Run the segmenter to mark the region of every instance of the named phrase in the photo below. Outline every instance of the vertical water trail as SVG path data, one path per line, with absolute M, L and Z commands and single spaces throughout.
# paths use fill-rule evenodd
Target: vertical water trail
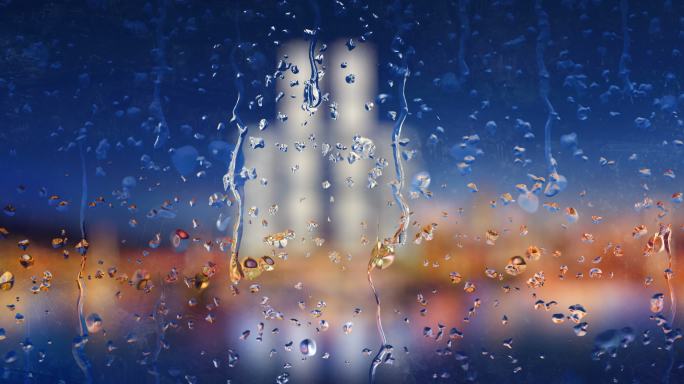
M 623 42 L 623 47 L 619 63 L 619 75 L 622 79 L 624 84 L 623 92 L 627 93 L 631 100 L 633 92 L 633 85 L 629 77 L 630 73 L 628 66 L 630 59 L 631 61 L 630 51 L 631 43 L 628 23 L 629 5 L 628 0 L 620 0 L 621 21 Z
M 557 163 L 552 154 L 551 145 L 552 128 L 553 122 L 558 116 L 552 104 L 549 99 L 550 87 L 550 76 L 544 61 L 544 53 L 550 38 L 550 29 L 548 15 L 542 7 L 541 0 L 536 0 L 534 8 L 537 17 L 538 33 L 536 49 L 536 58 L 538 70 L 539 82 L 539 92 L 547 113 L 547 117 L 544 129 L 544 151 L 548 174 L 549 179 L 544 191 L 545 195 L 550 197 L 554 196 L 564 188 L 565 184 L 565 178 L 557 173 Z
M 547 118 L 545 124 L 545 141 L 544 139 L 545 157 L 549 174 L 555 172 L 555 161 L 553 158 L 551 148 L 551 132 L 553 120 L 557 115 L 549 99 L 550 86 L 549 79 L 549 74 L 545 65 L 544 58 L 545 47 L 548 43 L 549 37 L 549 27 L 548 16 L 541 6 L 541 0 L 536 0 L 535 5 L 535 11 L 538 21 L 538 35 L 536 49 L 536 59 L 538 68 L 539 84 L 539 92 L 547 112 Z
M 671 313 L 670 322 L 671 327 L 674 327 L 674 323 L 676 316 L 676 299 L 674 287 L 671 280 L 673 273 L 673 251 L 671 225 L 660 224 L 659 232 L 655 235 L 656 239 L 659 238 L 662 248 L 666 252 L 668 260 L 668 267 L 665 273 L 665 277 L 670 297 L 670 309 Z M 670 383 L 671 372 L 674 366 L 675 358 L 675 346 L 671 344 L 668 352 L 669 358 L 668 368 L 666 368 L 662 382 L 666 384 Z
M 239 251 L 242 235 L 242 231 L 244 209 L 244 205 L 242 199 L 244 188 L 242 184 L 236 185 L 235 178 L 237 161 L 239 156 L 242 156 L 243 150 L 244 139 L 247 133 L 248 128 L 243 122 L 239 115 L 239 110 L 241 103 L 241 98 L 244 91 L 244 85 L 242 79 L 242 75 L 239 71 L 235 56 L 240 44 L 238 17 L 237 14 L 235 22 L 238 37 L 231 52 L 230 59 L 231 65 L 235 76 L 234 83 L 237 93 L 237 97 L 232 110 L 232 116 L 230 122 L 235 124 L 238 131 L 238 135 L 235 146 L 232 151 L 231 158 L 228 170 L 223 178 L 224 190 L 230 189 L 232 195 L 237 205 L 237 217 L 234 224 L 229 263 L 229 271 L 232 284 L 237 284 L 244 276 L 239 260 Z
M 402 78 L 399 84 L 398 94 L 400 102 L 400 112 L 392 131 L 391 141 L 396 180 L 392 182 L 392 191 L 394 199 L 400 210 L 400 222 L 392 237 L 382 242 L 378 238 L 372 252 L 367 271 L 367 278 L 376 302 L 376 320 L 378 333 L 381 339 L 382 345 L 372 361 L 369 374 L 370 383 L 374 383 L 377 368 L 389 355 L 392 348 L 389 344 L 383 328 L 381 314 L 382 310 L 379 294 L 375 287 L 372 276 L 373 269 L 385 269 L 394 261 L 394 246 L 404 245 L 406 241 L 406 235 L 410 220 L 410 209 L 402 193 L 405 182 L 405 174 L 400 152 L 402 127 L 409 113 L 405 92 L 407 79 L 410 75 L 406 53 L 395 50 L 401 60 L 401 67 L 397 69 Z M 396 1 L 397 13 L 401 15 L 401 3 Z M 401 38 L 398 34 L 394 42 L 403 45 Z M 401 21 L 396 23 L 401 29 Z
M 159 11 L 156 28 L 156 43 L 155 56 L 157 68 L 156 69 L 156 78 L 154 84 L 153 102 L 151 108 L 154 115 L 157 120 L 158 125 L 155 130 L 157 134 L 154 144 L 155 149 L 164 147 L 170 135 L 161 100 L 161 86 L 163 79 L 164 73 L 167 69 L 167 65 L 165 57 L 166 49 L 166 43 L 163 30 L 166 19 L 167 9 L 166 11 L 167 0 L 160 0 Z
M 470 0 L 459 0 L 458 6 L 460 25 L 460 34 L 458 54 L 459 69 L 461 77 L 460 81 L 463 85 L 470 74 L 470 70 L 465 59 L 465 50 L 466 42 L 470 34 L 470 26 L 468 14 L 468 7 L 470 3 Z
M 166 327 L 164 323 L 164 318 L 163 314 L 165 306 L 165 288 L 164 281 L 161 277 L 160 280 L 161 292 L 159 298 L 154 307 L 154 319 L 156 323 L 157 342 L 153 354 L 153 373 L 155 377 L 155 383 L 159 384 L 160 380 L 160 375 L 158 365 L 158 361 L 162 346 L 165 342 L 165 335 Z
M 391 244 L 388 244 L 388 240 L 379 241 L 380 226 L 378 221 L 376 240 L 368 265 L 367 274 L 367 280 L 376 301 L 376 325 L 382 344 L 372 361 L 369 373 L 369 379 L 370 383 L 374 382 L 377 368 L 383 361 L 385 357 L 390 351 L 392 347 L 388 343 L 382 323 L 382 311 L 380 297 L 373 280 L 372 273 L 373 269 L 385 269 L 394 261 L 394 250 Z
M 664 226 L 666 225 L 660 224 L 659 236 L 661 237 L 664 249 L 666 252 L 668 260 L 668 268 L 665 276 L 670 297 L 670 303 L 671 317 L 670 321 L 673 327 L 676 316 L 676 300 L 674 287 L 672 283 L 673 267 L 673 253 L 671 225 Z
M 304 91 L 304 106 L 305 110 L 311 113 L 315 112 L 322 100 L 321 98 L 319 84 L 319 70 L 316 62 L 315 49 L 317 42 L 318 34 L 320 31 L 320 10 L 317 0 L 309 0 L 310 7 L 314 13 L 315 29 L 311 32 L 309 49 L 310 79 L 305 82 Z
M 26 344 L 23 346 L 24 350 L 24 355 L 25 359 L 24 364 L 24 369 L 25 373 L 24 382 L 26 384 L 30 384 L 30 380 L 32 376 L 31 372 L 30 351 L 31 347 L 27 346 L 30 341 L 30 335 L 31 331 L 30 327 L 30 323 L 33 319 L 31 311 L 31 306 L 29 305 L 26 309 L 27 314 L 24 320 L 25 328 L 25 340 Z
M 393 128 L 392 135 L 392 149 L 396 179 L 392 185 L 393 196 L 400 209 L 400 223 L 392 238 L 392 244 L 404 245 L 406 241 L 406 234 L 410 220 L 410 212 L 409 207 L 402 193 L 405 182 L 405 173 L 401 159 L 400 146 L 402 128 L 409 112 L 405 92 L 406 84 L 409 73 L 408 65 L 404 62 L 404 66 L 401 70 L 402 79 L 400 83 L 399 93 L 400 105 L 400 114 Z
M 378 352 L 375 356 L 371 364 L 369 376 L 370 383 L 374 383 L 377 368 L 382 362 L 389 348 L 388 342 L 382 325 L 381 310 L 381 303 L 379 295 L 375 287 L 372 277 L 372 271 L 374 267 L 373 265 L 369 265 L 367 272 L 367 278 L 376 302 L 376 325 L 382 344 Z
M 80 336 L 73 342 L 72 352 L 75 362 L 81 370 L 84 376 L 84 383 L 92 383 L 91 365 L 85 353 L 85 345 L 88 339 L 88 332 L 83 309 L 86 295 L 86 288 L 84 274 L 87 258 L 87 253 L 88 247 L 85 216 L 85 211 L 87 203 L 87 193 L 88 195 L 86 164 L 82 140 L 79 145 L 82 175 L 82 192 L 80 208 L 80 220 L 81 242 L 76 246 L 81 256 L 80 268 L 76 280 L 79 294 L 76 303 L 76 307 L 79 324 Z

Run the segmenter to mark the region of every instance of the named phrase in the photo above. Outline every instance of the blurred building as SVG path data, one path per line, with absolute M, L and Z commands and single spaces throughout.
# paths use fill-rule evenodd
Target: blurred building
M 264 139 L 266 148 L 246 151 L 246 165 L 257 169 L 258 177 L 268 179 L 268 186 L 255 182 L 247 184 L 246 207 L 257 206 L 260 212 L 259 223 L 251 223 L 252 229 L 264 219 L 268 220 L 267 233 L 293 229 L 298 236 L 295 244 L 288 245 L 287 252 L 312 250 L 313 244 L 310 240 L 314 237 L 325 238 L 326 249 L 336 249 L 341 257 L 360 251 L 362 232 L 374 241 L 377 225 L 381 227 L 381 237 L 390 235 L 398 220 L 398 207 L 388 207 L 387 202 L 392 200 L 391 189 L 388 183 L 395 179 L 391 143 L 392 124 L 379 122 L 378 107 L 366 108 L 366 104 L 375 103 L 378 90 L 378 68 L 375 49 L 369 44 L 360 44 L 350 52 L 343 39 L 330 44 L 324 54 L 323 65 L 318 66 L 324 73 L 320 81 L 321 94 L 329 100 L 323 101 L 316 112 L 312 114 L 302 108 L 304 83 L 310 78 L 309 41 L 293 41 L 283 45 L 278 56 L 297 66 L 298 71 L 286 71 L 283 79 L 277 81 L 276 95 L 283 91 L 284 96 L 277 104 L 277 112 L 287 116 L 285 123 L 275 122 L 263 131 L 252 129 L 250 135 Z M 372 139 L 376 146 L 375 159 L 361 160 L 350 164 L 346 159 L 356 134 Z M 380 158 L 385 158 L 389 163 L 374 190 L 368 190 L 368 173 Z M 246 227 L 244 247 L 249 251 L 255 251 L 262 241 L 250 235 Z M 345 160 L 334 163 L 328 156 L 339 151 Z M 272 216 L 267 212 L 273 204 L 278 204 L 278 213 Z M 331 146 L 330 154 L 323 156 L 322 147 L 326 144 Z M 407 171 L 418 166 L 414 161 L 405 164 Z M 307 147 L 301 151 L 295 148 L 295 143 L 303 143 Z M 318 225 L 317 230 L 308 233 L 312 221 Z M 332 119 L 331 104 L 337 109 L 336 117 Z M 287 145 L 287 153 L 278 148 L 283 144 Z M 355 76 L 353 83 L 346 80 L 349 75 Z M 409 180 L 404 192 L 408 198 Z M 362 230 L 362 222 L 367 224 L 368 230 Z

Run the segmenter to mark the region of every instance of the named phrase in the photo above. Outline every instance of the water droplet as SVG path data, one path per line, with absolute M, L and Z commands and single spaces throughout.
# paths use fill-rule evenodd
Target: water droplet
M 15 279 L 14 280 L 14 275 L 9 271 L 4 271 L 0 277 L 0 290 L 7 291 L 11 290 L 13 288 Z
M 91 313 L 86 319 L 86 324 L 87 328 L 90 333 L 98 333 L 102 328 L 102 318 L 96 313 Z
M 523 257 L 519 256 L 514 256 L 509 259 L 507 266 L 506 264 L 505 271 L 509 274 L 515 276 L 522 273 L 526 270 L 527 266 L 525 261 Z
M 300 350 L 301 354 L 305 357 L 310 357 L 315 355 L 317 351 L 317 347 L 315 341 L 314 341 L 310 339 L 305 339 L 300 342 Z

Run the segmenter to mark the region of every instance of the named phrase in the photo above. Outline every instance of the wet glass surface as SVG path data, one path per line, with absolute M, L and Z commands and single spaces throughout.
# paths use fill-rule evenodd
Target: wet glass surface
M 4 306 L 0 320 L 0 383 L 466 383 L 683 383 L 680 244 L 684 240 L 683 185 L 677 176 L 684 164 L 683 77 L 684 3 L 670 0 L 455 1 L 190 1 L 186 0 L 49 2 L 0 0 L 0 298 Z

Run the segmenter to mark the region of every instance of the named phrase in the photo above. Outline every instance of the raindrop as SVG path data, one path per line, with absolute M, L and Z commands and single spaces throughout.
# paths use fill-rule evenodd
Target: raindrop
M 315 355 L 317 350 L 316 342 L 310 339 L 305 339 L 301 341 L 300 346 L 300 351 L 304 357 L 311 357 Z

